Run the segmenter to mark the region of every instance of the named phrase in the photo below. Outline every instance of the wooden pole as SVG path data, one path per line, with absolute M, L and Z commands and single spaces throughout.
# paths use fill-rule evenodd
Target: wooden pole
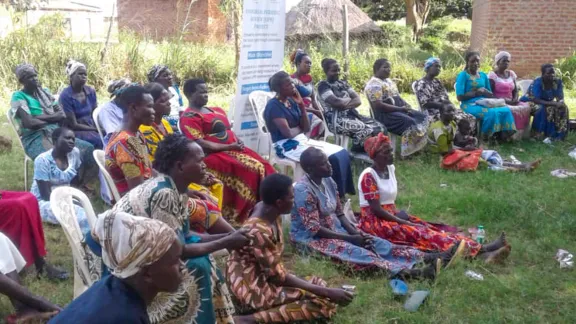
M 104 47 L 101 53 L 101 57 L 100 60 L 102 64 L 104 62 L 107 51 L 109 44 L 112 28 L 114 21 L 114 16 L 116 8 L 116 3 L 113 3 L 111 15 L 110 19 L 110 23 L 108 29 Z
M 343 11 L 342 9 L 343 17 L 343 33 L 342 37 L 343 47 L 343 53 L 344 67 L 343 65 L 344 73 L 344 80 L 347 80 L 349 71 L 349 60 L 348 56 L 349 48 L 349 34 L 348 13 L 348 9 L 347 5 L 343 5 Z

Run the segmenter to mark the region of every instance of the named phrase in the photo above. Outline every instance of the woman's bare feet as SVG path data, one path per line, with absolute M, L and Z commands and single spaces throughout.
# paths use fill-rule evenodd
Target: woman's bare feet
M 504 246 L 508 245 L 505 232 L 502 232 L 499 238 L 492 242 L 487 244 L 483 245 L 481 252 L 492 252 L 497 250 Z
M 47 262 L 44 262 L 40 268 L 38 270 L 38 275 L 45 274 L 48 279 L 53 280 L 65 280 L 69 278 L 69 273 L 64 270 L 58 268 L 51 264 Z
M 509 255 L 511 250 L 511 246 L 505 245 L 507 246 L 502 247 L 495 251 L 482 253 L 483 254 L 477 256 L 482 259 L 483 259 L 486 264 L 491 264 L 502 263 Z

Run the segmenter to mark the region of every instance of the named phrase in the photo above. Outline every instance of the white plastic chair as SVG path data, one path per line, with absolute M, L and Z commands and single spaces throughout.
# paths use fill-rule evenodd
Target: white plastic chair
M 258 126 L 259 137 L 258 138 L 258 148 L 260 143 L 260 138 L 262 135 L 268 137 L 270 145 L 269 144 L 268 159 L 272 165 L 277 165 L 280 167 L 282 174 L 287 174 L 286 167 L 290 167 L 293 171 L 294 179 L 299 180 L 304 174 L 304 172 L 300 165 L 300 163 L 286 158 L 285 159 L 279 158 L 276 154 L 271 137 L 271 136 L 266 127 L 263 115 L 267 103 L 273 96 L 271 92 L 257 91 L 253 91 L 249 96 L 249 101 L 255 115 Z
M 21 147 L 23 151 L 24 157 L 24 191 L 28 191 L 27 187 L 28 183 L 28 172 L 27 165 L 29 161 L 33 163 L 33 159 L 29 157 L 26 153 L 24 149 L 24 146 L 18 133 L 16 124 L 12 117 L 10 112 L 6 113 L 9 122 L 13 129 L 16 136 L 17 140 Z
M 318 99 L 316 91 L 315 90 L 313 100 L 314 100 L 319 108 L 322 117 L 324 128 L 324 141 L 326 142 L 328 138 L 328 137 L 332 137 L 336 142 L 336 137 L 328 128 L 328 124 L 327 124 L 324 112 L 324 108 L 321 103 Z
M 517 82 L 517 84 L 521 91 L 522 95 L 528 94 L 527 93 L 528 91 L 530 86 L 533 82 L 533 80 L 529 79 L 525 79 L 527 80 L 521 80 Z
M 54 215 L 60 224 L 72 250 L 72 254 L 74 261 L 74 299 L 79 296 L 101 277 L 101 259 L 92 253 L 90 249 L 84 244 L 84 236 L 79 226 L 75 210 L 75 202 L 79 204 L 84 210 L 89 224 L 92 229 L 96 222 L 96 217 L 90 201 L 86 195 L 77 189 L 70 187 L 58 187 L 51 192 L 50 199 L 50 205 Z
M 390 132 L 388 132 L 388 135 L 390 139 L 391 143 L 392 150 L 392 154 L 396 157 L 399 151 L 397 148 L 397 144 L 401 144 L 401 141 L 399 141 L 399 136 Z M 370 105 L 369 109 L 370 115 L 372 119 L 375 119 L 374 113 L 372 108 Z
M 103 144 L 104 142 L 104 138 L 105 134 L 104 134 L 102 129 L 101 128 L 99 120 L 99 115 L 101 111 L 101 106 L 99 106 L 95 108 L 92 113 L 92 117 L 94 121 L 99 135 L 102 141 Z
M 100 171 L 104 178 L 106 183 L 106 186 L 111 194 L 115 202 L 119 201 L 121 197 L 114 182 L 114 181 L 108 172 L 105 167 L 105 152 L 101 150 L 93 150 L 93 156 L 98 166 Z

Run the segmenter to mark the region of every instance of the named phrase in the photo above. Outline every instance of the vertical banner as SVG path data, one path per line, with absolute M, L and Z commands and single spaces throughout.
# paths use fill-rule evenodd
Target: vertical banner
M 244 143 L 248 147 L 262 154 L 268 154 L 269 141 L 267 137 L 260 138 L 260 145 L 258 145 L 259 133 L 257 121 L 257 117 L 254 113 L 248 99 L 250 93 L 257 90 L 270 91 L 268 83 L 270 77 L 275 73 L 283 69 L 285 29 L 285 0 L 243 0 L 241 56 L 240 55 L 234 116 L 234 132 Z

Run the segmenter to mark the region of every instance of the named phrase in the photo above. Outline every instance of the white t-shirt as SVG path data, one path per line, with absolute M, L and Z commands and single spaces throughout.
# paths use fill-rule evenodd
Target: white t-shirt
M 389 179 L 382 179 L 373 168 L 369 167 L 362 172 L 359 178 L 358 188 L 359 194 L 359 203 L 360 207 L 368 207 L 369 205 L 367 198 L 373 200 L 369 198 L 379 196 L 380 205 L 394 204 L 397 194 L 397 181 L 395 175 L 395 165 L 388 165 Z M 366 175 L 370 174 L 375 181 L 375 184 L 378 189 L 371 192 L 364 192 L 368 190 L 363 190 Z

